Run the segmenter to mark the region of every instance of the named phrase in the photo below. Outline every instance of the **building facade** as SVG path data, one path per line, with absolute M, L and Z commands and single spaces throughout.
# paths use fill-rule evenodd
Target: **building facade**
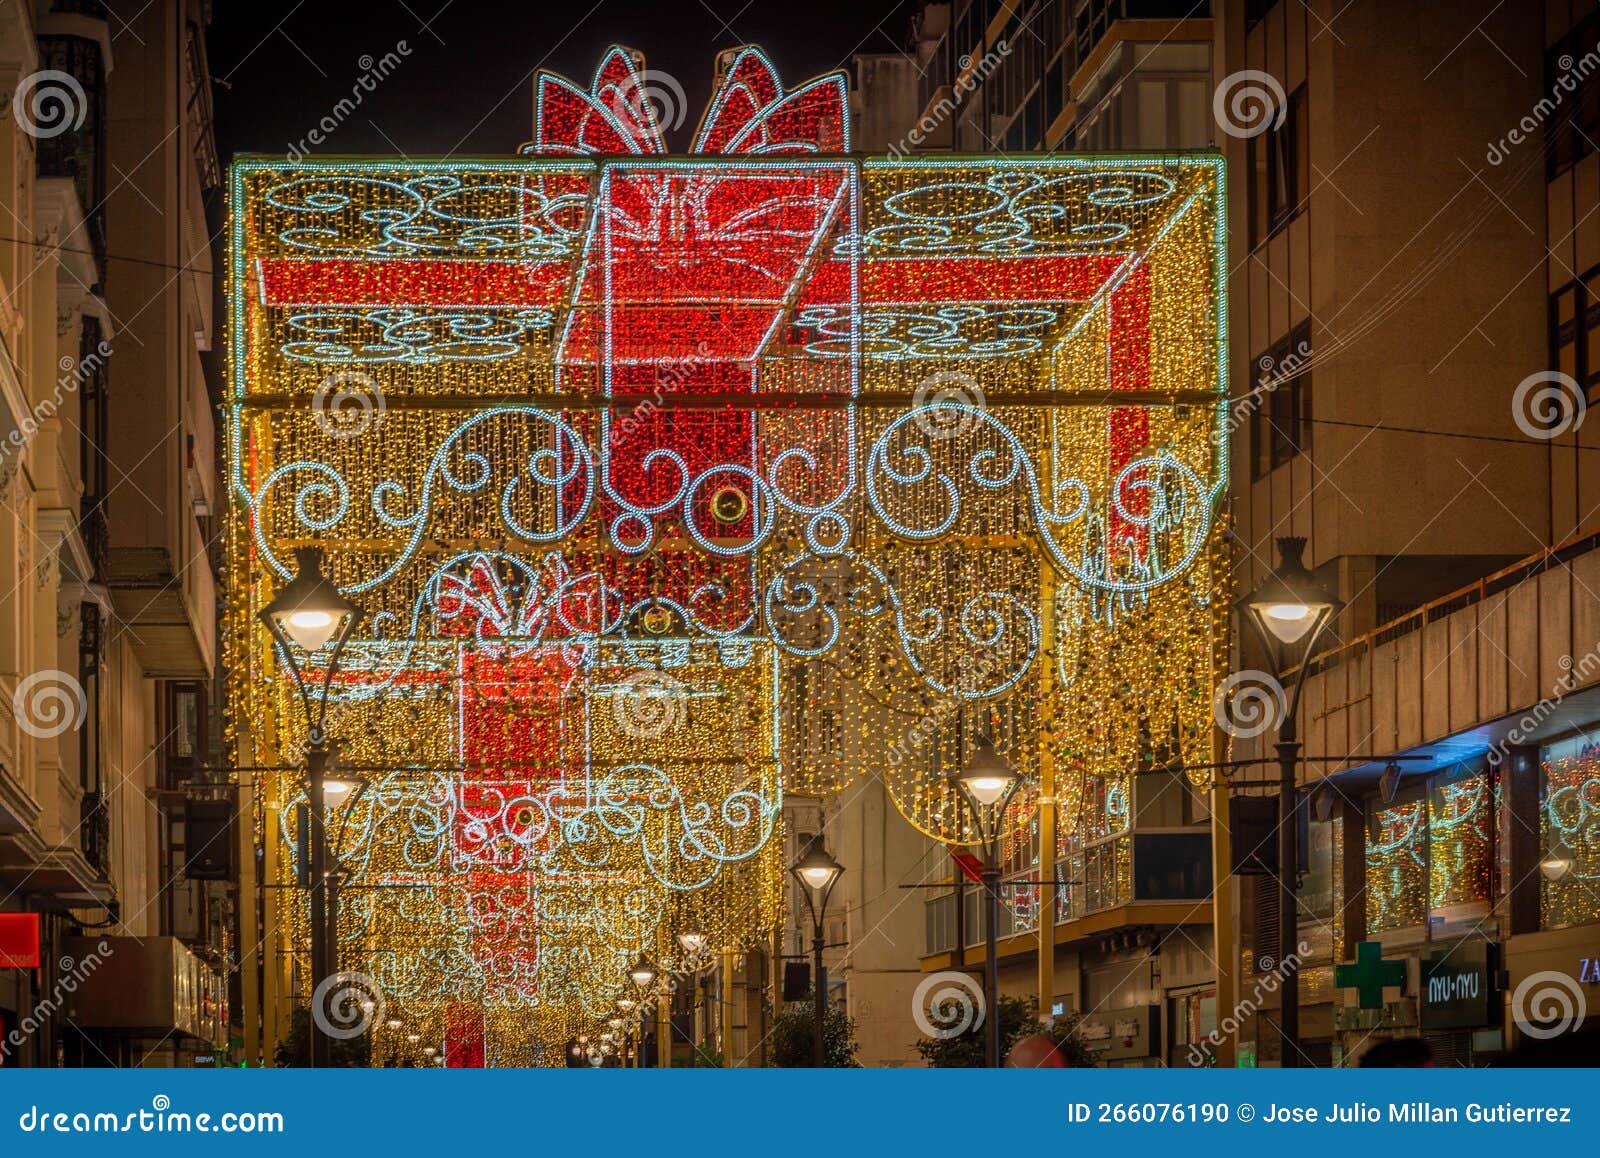
M 7 241 L 0 277 L 4 438 L 0 474 L 0 693 L 0 926 L 12 930 L 0 969 L 0 1066 L 214 1064 L 228 1055 L 233 939 L 231 789 L 211 771 L 209 690 L 216 664 L 216 578 L 208 524 L 215 493 L 214 386 L 203 361 L 213 336 L 212 236 L 206 202 L 219 174 L 210 123 L 204 4 L 172 0 L 112 22 L 103 2 L 44 0 L 7 9 L 2 21 L 4 89 L 14 95 L 0 129 Z

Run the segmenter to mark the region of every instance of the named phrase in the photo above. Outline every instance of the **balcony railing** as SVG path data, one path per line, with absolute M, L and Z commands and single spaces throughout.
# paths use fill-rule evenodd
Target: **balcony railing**
M 79 833 L 81 851 L 90 864 L 104 876 L 110 873 L 110 818 L 105 797 L 102 793 L 93 792 L 84 794 L 81 803 L 81 813 Z
M 1055 924 L 1062 924 L 1137 901 L 1203 901 L 1211 895 L 1210 832 L 1202 827 L 1185 829 L 1125 832 L 1102 838 L 1062 857 L 1057 866 L 1055 894 Z M 1037 930 L 1039 912 L 1051 903 L 1037 884 L 1037 869 L 1010 875 L 999 911 L 997 934 L 1000 939 Z M 948 952 L 956 948 L 955 892 L 937 894 L 926 902 L 925 927 L 926 955 Z M 974 881 L 963 891 L 965 944 L 970 948 L 984 942 L 982 887 Z

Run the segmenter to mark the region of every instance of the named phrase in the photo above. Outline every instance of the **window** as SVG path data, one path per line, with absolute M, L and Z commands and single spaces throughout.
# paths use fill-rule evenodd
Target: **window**
M 1547 52 L 1545 62 L 1545 98 L 1532 114 L 1544 122 L 1547 141 L 1547 176 L 1552 179 L 1600 147 L 1600 65 L 1595 56 L 1595 44 L 1600 35 L 1600 13 L 1593 13 Z
M 1486 769 L 1473 772 L 1455 771 L 1432 779 L 1426 789 L 1403 790 L 1392 803 L 1368 802 L 1367 813 L 1365 890 L 1367 935 L 1423 925 L 1428 922 L 1485 915 L 1491 894 L 1494 845 L 1493 833 L 1496 781 Z
M 1580 384 L 1588 397 L 1593 398 L 1600 383 L 1600 265 L 1551 294 L 1549 316 L 1551 365 Z
M 1312 440 L 1311 377 L 1309 366 L 1312 355 L 1309 323 L 1301 323 L 1290 334 L 1257 358 L 1254 364 L 1258 374 L 1251 412 L 1253 478 L 1260 479 L 1298 455 L 1310 452 Z
M 1297 215 L 1310 189 L 1305 85 L 1301 85 L 1289 97 L 1281 118 L 1275 126 L 1249 139 L 1247 172 L 1251 247 L 1256 247 L 1272 236 Z
M 1549 930 L 1600 921 L 1600 896 L 1594 884 L 1600 876 L 1600 812 L 1591 803 L 1600 793 L 1600 748 L 1585 736 L 1546 747 L 1541 754 L 1538 871 L 1540 883 L 1540 928 Z

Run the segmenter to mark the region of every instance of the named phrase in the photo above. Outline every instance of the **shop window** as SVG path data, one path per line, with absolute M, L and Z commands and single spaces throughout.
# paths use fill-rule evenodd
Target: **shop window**
M 1482 911 L 1491 894 L 1494 857 L 1495 782 L 1486 770 L 1468 774 L 1455 773 L 1433 779 L 1426 791 L 1407 791 L 1391 804 L 1369 803 L 1367 811 L 1366 856 L 1366 927 L 1369 934 L 1424 925 L 1431 918 L 1444 921 Z
M 1600 746 L 1585 738 L 1547 747 L 1541 754 L 1540 831 L 1540 928 L 1551 929 L 1600 922 Z
M 1494 785 L 1486 771 L 1475 775 L 1434 781 L 1429 793 L 1429 907 L 1434 916 L 1458 915 L 1463 907 L 1479 908 L 1489 898 L 1494 848 L 1492 834 Z
M 1390 930 L 1424 925 L 1427 916 L 1428 894 L 1428 805 L 1424 799 L 1389 805 L 1369 804 L 1366 849 L 1366 927 L 1369 935 Z

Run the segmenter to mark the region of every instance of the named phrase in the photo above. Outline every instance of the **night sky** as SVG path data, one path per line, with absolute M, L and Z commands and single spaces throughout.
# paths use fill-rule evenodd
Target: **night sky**
M 893 52 L 905 46 L 913 0 L 667 0 L 568 0 L 522 4 L 487 0 L 230 0 L 218 5 L 207 43 L 216 96 L 219 145 L 226 159 L 240 152 L 287 154 L 368 73 L 362 58 L 381 59 L 403 40 L 410 51 L 322 144 L 305 148 L 313 157 L 350 154 L 509 155 L 532 136 L 532 74 L 540 67 L 562 73 L 585 88 L 606 46 L 619 42 L 645 52 L 649 70 L 669 73 L 685 91 L 687 113 L 667 143 L 675 152 L 685 149 L 710 92 L 714 54 L 724 48 L 752 42 L 768 50 L 788 87 L 848 63 L 854 52 Z

